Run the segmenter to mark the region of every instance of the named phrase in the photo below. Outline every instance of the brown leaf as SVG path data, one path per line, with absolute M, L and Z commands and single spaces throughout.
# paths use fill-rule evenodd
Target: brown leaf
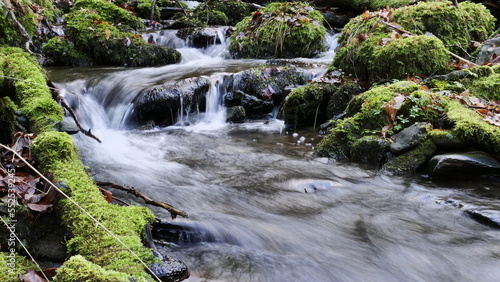
M 369 34 L 365 33 L 359 33 L 358 36 L 359 42 L 362 42 L 367 40 L 370 36 Z
M 272 99 L 272 96 L 275 92 L 273 88 L 272 89 L 271 85 L 268 85 L 262 92 L 262 97 L 269 100 L 270 99 Z
M 105 31 L 105 38 L 108 39 L 110 38 L 111 34 L 111 32 L 109 28 L 108 27 Z
M 112 192 L 111 192 L 100 187 L 99 188 L 99 189 L 103 195 L 105 199 L 108 203 L 111 203 L 113 199 Z
M 26 206 L 30 209 L 34 211 L 43 212 L 49 211 L 52 207 L 54 205 L 50 204 L 39 204 L 27 203 Z
M 401 94 L 397 94 L 394 98 L 389 101 L 384 108 L 385 111 L 391 122 L 394 122 L 396 118 L 396 114 L 399 109 L 404 101 L 408 98 L 407 97 Z
M 367 21 L 372 17 L 370 12 L 371 11 L 367 10 L 363 13 L 363 18 L 366 22 Z
M 387 136 L 387 132 L 393 129 L 394 127 L 394 126 L 391 122 L 391 124 L 384 126 L 381 131 L 383 137 L 386 138 Z
M 38 274 L 34 271 L 29 271 L 29 272 L 23 275 L 22 276 L 22 281 L 27 282 L 46 282 L 47 280 L 43 278 Z

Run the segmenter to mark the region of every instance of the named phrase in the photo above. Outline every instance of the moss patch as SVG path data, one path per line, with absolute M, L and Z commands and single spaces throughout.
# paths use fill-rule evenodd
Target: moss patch
M 446 65 L 451 56 L 446 53 L 448 49 L 456 53 L 465 55 L 470 41 L 481 41 L 485 39 L 494 31 L 494 18 L 485 7 L 480 4 L 465 2 L 461 3 L 459 8 L 454 7 L 450 2 L 420 2 L 416 5 L 412 5 L 392 10 L 392 16 L 389 10 L 367 13 L 352 19 L 343 29 L 339 39 L 340 47 L 329 70 L 340 69 L 350 76 L 365 80 L 396 79 L 402 79 L 407 75 L 414 76 L 421 75 L 428 76 L 442 73 L 447 71 Z M 392 29 L 381 21 L 388 22 L 392 25 L 400 25 L 402 29 L 416 35 L 405 38 L 403 32 Z
M 15 101 L 24 115 L 30 120 L 31 126 L 31 131 L 37 133 L 51 128 L 57 122 L 62 120 L 63 113 L 61 107 L 52 99 L 52 95 L 49 89 L 46 85 L 46 78 L 45 73 L 34 57 L 19 48 L 7 47 L 9 48 L 0 48 L 0 68 L 5 76 L 11 77 L 15 79 L 7 79 L 3 80 L 4 87 L 15 93 Z
M 65 282 L 82 281 L 98 281 L 103 282 L 126 281 L 130 281 L 128 276 L 126 274 L 119 272 L 107 270 L 87 260 L 81 255 L 77 255 L 72 257 L 67 261 L 57 271 L 57 275 L 53 278 L 57 281 Z
M 464 140 L 469 141 L 496 152 L 500 152 L 500 128 L 483 121 L 483 119 L 479 114 L 472 110 L 466 108 L 457 101 L 453 101 L 448 104 L 447 111 L 447 116 L 454 124 L 452 131 L 455 135 Z
M 154 219 L 153 215 L 148 209 L 136 206 L 122 207 L 108 204 L 98 189 L 86 173 L 83 166 L 78 158 L 78 153 L 70 136 L 64 133 L 54 132 L 46 132 L 39 135 L 35 140 L 33 146 L 33 151 L 39 161 L 39 166 L 42 171 L 51 171 L 59 181 L 65 181 L 70 188 L 69 196 L 85 209 L 124 242 L 148 264 L 155 260 L 149 249 L 145 248 L 140 239 L 145 225 Z M 112 237 L 100 228 L 72 203 L 67 200 L 62 200 L 62 207 L 64 211 L 63 220 L 72 234 L 71 238 L 67 243 L 68 250 L 74 254 L 80 254 L 90 261 L 108 270 L 119 271 L 131 276 L 149 279 L 149 275 L 144 271 L 144 267 L 137 259 Z
M 256 12 L 251 16 L 246 17 L 236 25 L 236 29 L 231 38 L 230 50 L 234 55 L 245 58 L 278 58 L 311 57 L 326 49 L 325 43 L 326 29 L 322 24 L 323 20 L 322 14 L 306 4 L 299 2 L 292 3 L 287 2 L 285 3 L 271 3 L 265 8 Z
M 30 261 L 24 257 L 14 253 L 0 252 L 0 277 L 2 281 L 9 282 L 16 282 L 20 281 L 19 275 L 25 274 L 30 271 L 33 270 L 37 271 L 38 269 L 35 264 Z

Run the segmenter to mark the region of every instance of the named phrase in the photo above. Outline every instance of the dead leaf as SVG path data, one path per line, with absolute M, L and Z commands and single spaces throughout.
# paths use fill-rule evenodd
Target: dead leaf
M 391 122 L 391 124 L 384 126 L 381 131 L 383 137 L 386 138 L 387 136 L 388 131 L 392 130 L 394 127 L 394 126 Z
M 407 97 L 401 94 L 396 94 L 396 96 L 388 102 L 384 108 L 384 110 L 389 118 L 390 122 L 394 122 L 396 118 L 396 114 L 399 109 L 404 101 L 408 98 Z
M 47 280 L 43 278 L 34 271 L 29 271 L 29 272 L 23 275 L 22 276 L 22 281 L 27 282 L 46 282 Z
M 105 38 L 108 39 L 110 38 L 111 34 L 110 28 L 109 30 L 108 27 L 105 31 Z
M 272 96 L 275 92 L 273 88 L 272 89 L 271 85 L 268 85 L 262 92 L 262 97 L 269 100 L 270 99 L 272 99 Z
M 111 192 L 100 187 L 99 188 L 99 189 L 103 195 L 105 199 L 108 203 L 111 203 L 113 199 L 112 192 Z

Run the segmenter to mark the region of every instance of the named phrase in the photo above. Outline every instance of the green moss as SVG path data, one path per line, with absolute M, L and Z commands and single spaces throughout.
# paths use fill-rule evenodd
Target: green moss
M 388 136 L 396 134 L 406 126 L 418 122 L 426 122 L 431 123 L 437 127 L 439 119 L 445 110 L 447 100 L 438 95 L 420 90 L 420 86 L 414 82 L 408 81 L 403 81 L 392 84 L 374 87 L 370 90 L 356 96 L 349 102 L 346 110 L 347 118 L 337 121 L 335 125 L 324 139 L 317 145 L 317 152 L 323 155 L 335 158 L 351 158 L 351 153 L 361 151 L 358 149 L 360 140 L 368 136 L 382 136 L 384 127 L 391 124 L 394 126 L 391 130 L 386 129 L 385 132 Z M 387 107 L 392 108 L 391 103 L 397 95 L 404 96 L 404 101 L 399 107 L 396 112 L 396 119 L 391 122 L 385 109 Z
M 144 29 L 145 27 L 139 18 L 135 17 L 129 12 L 121 8 L 106 0 L 76 0 L 74 6 L 71 11 L 77 11 L 83 9 L 87 9 L 93 11 L 100 16 L 99 20 L 105 21 L 110 23 L 114 23 L 129 26 L 134 29 Z
M 463 50 L 466 50 L 471 41 L 484 41 L 493 32 L 495 19 L 484 5 L 468 2 L 461 2 L 458 9 L 448 1 L 438 2 L 420 2 L 416 5 L 413 5 L 394 10 L 393 15 L 393 21 L 401 25 L 403 29 L 419 34 L 431 33 L 443 41 L 446 46 L 449 46 L 452 51 L 461 54 L 465 54 Z
M 154 219 L 153 215 L 148 209 L 136 206 L 122 207 L 107 203 L 96 186 L 87 174 L 78 158 L 78 153 L 70 136 L 64 133 L 56 132 L 46 132 L 39 135 L 35 140 L 32 148 L 39 161 L 39 169 L 52 172 L 57 180 L 66 182 L 70 188 L 69 196 L 98 220 L 124 242 L 148 264 L 156 260 L 149 250 L 143 246 L 141 239 L 144 225 Z M 67 200 L 63 200 L 61 204 L 64 212 L 63 217 L 64 222 L 71 233 L 71 237 L 66 244 L 70 253 L 82 255 L 87 260 L 100 266 L 106 270 L 121 272 L 142 280 L 150 278 L 139 261 L 109 234 L 104 231 L 91 220 L 76 206 Z
M 0 128 L 2 129 L 0 132 L 0 143 L 5 144 L 11 144 L 13 135 L 15 132 L 15 126 L 14 126 L 16 118 L 14 111 L 15 111 L 16 107 L 15 105 L 9 97 L 0 97 Z
M 37 271 L 38 269 L 35 264 L 30 261 L 24 257 L 14 253 L 0 252 L 0 277 L 1 281 L 8 282 L 15 282 L 20 281 L 19 276 L 25 274 L 30 271 L 33 270 Z
M 483 77 L 476 79 L 472 80 L 468 85 L 470 89 L 470 93 L 475 96 L 489 100 L 500 101 L 500 74 L 496 73 L 489 76 Z
M 135 66 L 145 66 L 162 65 L 180 62 L 181 55 L 177 50 L 159 45 L 154 45 L 146 43 L 143 39 L 130 32 L 123 32 L 113 25 L 105 21 L 103 17 L 94 10 L 82 8 L 66 15 L 67 25 L 67 33 L 71 38 L 75 44 L 76 48 L 83 53 L 88 55 L 100 64 Z
M 249 15 L 250 11 L 246 3 L 241 1 L 228 0 L 230 1 L 210 1 L 210 5 L 212 5 L 214 9 L 221 12 L 225 14 L 228 20 L 227 24 L 233 26 L 235 25 L 245 17 Z
M 46 78 L 45 73 L 39 65 L 34 57 L 23 50 L 18 48 L 0 48 L 0 55 L 2 64 L 0 67 L 3 71 L 4 75 L 15 79 L 3 81 L 9 86 L 14 88 L 14 93 L 16 93 L 16 97 L 15 101 L 24 115 L 30 120 L 32 126 L 31 130 L 36 133 L 52 127 L 55 123 L 61 121 L 63 115 L 61 107 L 52 99 L 52 95 L 49 89 L 46 85 Z
M 445 71 L 450 57 L 442 41 L 434 36 L 412 36 L 405 38 L 396 39 L 391 41 L 386 45 L 375 48 L 373 63 L 371 66 L 371 80 L 389 79 L 396 78 L 403 78 L 407 76 L 429 75 L 437 73 L 441 73 Z
M 57 274 L 54 280 L 62 282 L 67 281 L 67 282 L 82 281 L 100 281 L 104 282 L 125 281 L 130 281 L 127 275 L 123 273 L 114 271 L 107 270 L 85 259 L 83 256 L 78 255 L 72 257 L 67 261 L 57 270 Z
M 481 116 L 473 110 L 467 109 L 460 103 L 456 101 L 448 102 L 447 115 L 450 121 L 454 123 L 452 131 L 455 135 L 462 139 L 476 144 L 496 152 L 500 152 L 500 128 L 485 122 Z
M 25 39 L 17 27 L 13 23 L 11 19 L 7 14 L 3 2 L 0 5 L 0 11 L 2 12 L 0 18 L 0 45 L 5 45 L 19 47 L 24 47 Z M 35 33 L 38 23 L 38 18 L 31 8 L 27 8 L 33 3 L 28 0 L 19 0 L 17 1 L 9 1 L 13 9 L 12 10 L 17 19 L 25 29 L 28 34 L 32 37 Z
M 229 21 L 228 17 L 222 12 L 221 11 L 209 9 L 209 10 L 200 9 L 195 11 L 193 16 L 200 20 L 200 21 L 209 25 L 227 25 Z
M 271 3 L 265 8 L 256 12 L 251 16 L 246 17 L 236 25 L 236 29 L 231 38 L 230 51 L 237 56 L 245 58 L 279 58 L 302 57 L 311 57 L 326 49 L 325 43 L 326 29 L 322 24 L 323 20 L 322 14 L 306 4 L 298 2 L 294 3 L 287 2 L 285 3 Z
M 50 65 L 76 66 L 91 65 L 91 59 L 77 51 L 72 43 L 68 40 L 66 38 L 57 36 L 50 39 L 47 43 L 43 45 L 42 50 L 44 54 L 50 61 Z M 44 64 L 47 65 L 47 63 Z
M 391 174 L 401 175 L 402 174 L 407 174 L 416 172 L 425 162 L 429 160 L 436 151 L 438 149 L 432 140 L 427 140 L 422 143 L 412 150 L 390 159 L 384 164 L 383 169 L 387 172 Z
M 469 42 L 473 40 L 481 41 L 487 38 L 494 28 L 494 18 L 485 7 L 480 4 L 465 2 L 461 3 L 459 9 L 447 2 L 420 2 L 416 5 L 411 5 L 396 9 L 392 13 L 392 24 L 400 25 L 402 29 L 421 36 L 410 36 L 406 38 L 400 38 L 387 26 L 379 22 L 382 20 L 386 21 L 384 14 L 372 13 L 354 18 L 343 28 L 341 36 L 339 37 L 340 47 L 331 65 L 329 70 L 340 69 L 350 76 L 365 80 L 394 79 L 401 79 L 408 75 L 421 75 L 428 76 L 442 73 L 447 70 L 446 66 L 451 56 L 446 54 L 446 48 L 456 53 L 466 55 Z M 423 36 L 430 32 L 433 36 Z

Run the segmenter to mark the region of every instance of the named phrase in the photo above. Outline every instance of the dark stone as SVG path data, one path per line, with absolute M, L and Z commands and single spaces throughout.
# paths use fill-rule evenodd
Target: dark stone
M 220 37 L 221 34 L 223 38 L 222 40 L 225 40 L 227 32 L 230 27 L 196 27 L 192 28 L 187 28 L 179 30 L 177 34 L 178 37 L 185 39 L 189 42 L 188 45 L 197 48 L 206 48 L 216 44 L 221 44 L 222 42 Z
M 394 142 L 390 145 L 390 151 L 395 154 L 400 154 L 416 146 L 422 142 L 426 137 L 427 132 L 431 129 L 431 125 L 424 122 L 420 122 L 410 126 L 404 129 L 400 132 L 397 135 Z
M 418 169 L 422 168 L 425 163 L 436 153 L 437 147 L 432 140 L 427 140 L 410 150 L 397 156 L 392 157 L 384 164 L 383 169 L 386 172 L 390 174 L 397 175 L 411 174 L 416 172 Z
M 162 281 L 166 282 L 179 281 L 186 279 L 190 276 L 187 266 L 181 261 L 177 259 L 163 256 L 157 251 L 153 251 L 153 254 L 163 261 L 160 263 L 152 263 L 149 267 L 154 274 Z
M 73 124 L 63 121 L 60 122 L 55 125 L 57 126 L 55 126 L 57 130 L 61 132 L 65 132 L 69 134 L 75 134 L 79 132 L 80 130 L 78 126 L 74 124 Z
M 244 122 L 244 121 L 246 118 L 246 114 L 245 110 L 243 106 L 234 106 L 226 109 L 226 122 L 239 123 Z
M 492 227 L 496 228 L 500 228 L 500 211 L 498 210 L 486 209 L 472 209 L 468 210 L 464 211 L 469 215 L 475 220 L 482 224 Z
M 481 48 L 477 56 L 476 62 L 479 66 L 494 59 L 493 57 L 494 55 L 499 56 L 500 54 L 500 37 L 497 37 L 486 40 L 480 48 Z
M 139 94 L 134 103 L 134 113 L 139 124 L 143 125 L 152 121 L 157 125 L 164 126 L 175 124 L 182 109 L 183 114 L 198 109 L 204 112 L 206 103 L 205 96 L 210 88 L 210 83 L 207 79 L 201 78 L 190 78 L 178 82 L 174 85 L 167 85 L 146 90 Z
M 353 97 L 363 92 L 362 88 L 357 83 L 352 82 L 343 84 L 330 96 L 327 109 L 327 113 L 328 117 L 334 117 L 343 114 L 347 106 Z
M 242 97 L 241 104 L 244 108 L 246 112 L 249 117 L 261 116 L 272 112 L 274 108 L 274 103 L 270 100 L 263 100 L 253 96 L 242 93 Z
M 281 105 L 284 101 L 286 97 L 290 92 L 289 88 L 298 85 L 302 85 L 306 84 L 306 78 L 303 70 L 293 67 L 288 67 L 268 66 L 263 68 L 261 67 L 248 70 L 231 75 L 225 76 L 223 80 L 223 87 L 227 93 L 234 93 L 239 90 L 243 93 L 262 99 L 266 99 L 270 97 L 275 106 Z
M 390 144 L 389 140 L 380 137 L 374 136 L 368 136 L 359 140 L 354 143 L 351 149 L 351 160 L 356 162 L 369 164 L 378 166 L 381 165 L 387 154 Z
M 476 176 L 488 174 L 500 174 L 500 162 L 495 159 L 487 153 L 480 151 L 473 151 L 471 152 L 463 153 L 445 154 L 434 156 L 430 161 L 427 169 L 429 176 L 450 176 L 454 177 L 467 176 Z
M 432 137 L 432 139 L 437 146 L 441 148 L 448 149 L 456 149 L 469 147 L 470 143 L 466 142 L 453 134 L 450 132 L 445 133 L 447 134 L 443 134 L 438 136 Z

